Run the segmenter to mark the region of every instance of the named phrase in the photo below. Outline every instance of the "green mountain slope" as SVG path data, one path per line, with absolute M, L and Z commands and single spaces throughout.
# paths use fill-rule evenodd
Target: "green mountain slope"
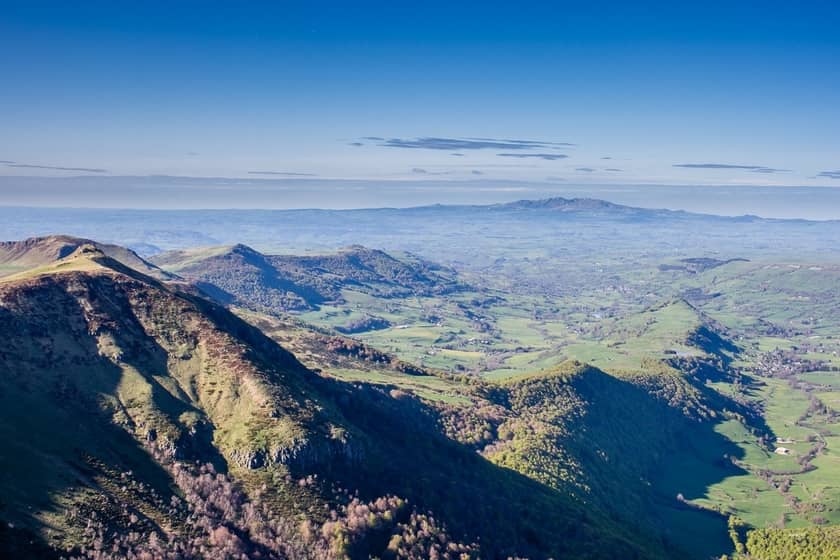
M 34 505 L 48 517 L 41 521 L 50 525 L 51 515 L 89 498 L 91 478 L 130 470 L 146 474 L 146 481 L 166 489 L 163 473 L 139 443 L 152 442 L 172 458 L 195 457 L 218 464 L 250 465 L 267 453 L 284 456 L 326 453 L 333 449 L 328 424 L 319 414 L 320 407 L 302 394 L 303 377 L 312 375 L 290 355 L 226 313 L 204 301 L 175 292 L 122 266 L 93 249 L 83 254 L 84 248 L 55 266 L 56 271 L 0 284 L 0 323 L 6 343 L 2 352 L 3 450 L 5 501 L 10 509 L 27 512 Z M 118 497 L 103 492 L 116 503 Z
M 660 541 L 610 518 L 602 507 L 581 502 L 569 493 L 498 466 L 442 433 L 439 410 L 387 387 L 337 381 L 312 372 L 270 339 L 221 307 L 141 274 L 109 257 L 93 245 L 83 245 L 56 263 L 0 281 L 0 328 L 4 343 L 0 353 L 0 517 L 13 526 L 0 540 L 11 549 L 27 543 L 26 530 L 60 550 L 81 546 L 115 548 L 117 558 L 131 550 L 205 550 L 205 558 L 227 549 L 268 557 L 334 557 L 390 554 L 417 545 L 416 557 L 426 557 L 434 545 L 455 556 L 477 541 L 481 557 L 659 558 L 667 554 Z M 191 467 L 196 462 L 213 464 L 216 473 Z M 141 545 L 130 534 L 144 535 Z M 357 491 L 361 503 L 349 499 Z
M 682 373 L 656 362 L 649 363 L 646 371 L 619 378 L 584 364 L 570 362 L 551 370 L 502 383 L 482 385 L 478 390 L 483 400 L 471 405 L 441 405 L 447 430 L 465 443 L 472 444 L 488 459 L 574 497 L 592 510 L 607 512 L 612 519 L 639 532 L 655 532 L 671 544 L 675 557 L 704 558 L 725 553 L 732 548 L 726 537 L 726 518 L 714 511 L 701 510 L 688 502 L 704 495 L 706 485 L 743 472 L 727 458 L 739 456 L 738 448 L 715 431 L 715 426 L 726 418 L 720 410 L 738 407 L 735 403 L 725 402 Z
M 759 434 L 767 429 L 755 411 L 706 387 L 707 378 L 724 376 L 721 362 L 738 349 L 686 305 L 677 303 L 675 308 L 685 315 L 669 338 L 655 333 L 662 326 L 647 320 L 652 346 L 667 348 L 679 343 L 693 353 L 670 354 L 656 351 L 662 360 L 646 358 L 637 370 L 609 374 L 582 364 L 568 363 L 560 367 L 497 384 L 469 377 L 419 371 L 409 377 L 393 371 L 390 360 L 379 361 L 369 348 L 344 338 L 338 346 L 350 352 L 350 359 L 332 359 L 317 332 L 307 333 L 305 327 L 281 327 L 275 320 L 251 318 L 271 336 L 295 347 L 307 360 L 319 363 L 326 373 L 344 379 L 364 379 L 396 387 L 398 391 L 423 396 L 439 413 L 439 425 L 450 437 L 475 449 L 493 462 L 516 471 L 564 493 L 638 531 L 660 533 L 684 557 L 705 558 L 731 550 L 724 514 L 694 506 L 692 500 L 704 497 L 707 485 L 746 473 L 733 462 L 743 452 L 716 430 L 721 422 L 745 423 Z M 371 362 L 354 361 L 354 354 L 373 358 Z
M 225 303 L 235 303 L 254 310 L 271 313 L 318 308 L 321 303 L 342 301 L 342 290 L 347 287 L 379 297 L 399 297 L 448 293 L 460 287 L 451 271 L 414 257 L 395 258 L 381 251 L 354 246 L 332 254 L 312 256 L 287 256 L 265 255 L 243 245 L 226 247 L 163 253 L 152 258 L 154 263 L 195 282 L 210 295 Z

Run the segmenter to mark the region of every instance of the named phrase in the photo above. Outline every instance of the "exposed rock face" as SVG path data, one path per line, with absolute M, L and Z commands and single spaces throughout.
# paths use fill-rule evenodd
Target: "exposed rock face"
M 290 473 L 296 474 L 316 472 L 335 467 L 337 465 L 348 465 L 361 462 L 364 456 L 363 451 L 350 442 L 336 439 L 316 439 L 314 440 L 296 440 L 289 446 L 255 450 L 246 449 L 233 451 L 230 457 L 231 461 L 239 467 L 251 469 L 258 469 L 271 466 L 282 466 L 287 468 Z

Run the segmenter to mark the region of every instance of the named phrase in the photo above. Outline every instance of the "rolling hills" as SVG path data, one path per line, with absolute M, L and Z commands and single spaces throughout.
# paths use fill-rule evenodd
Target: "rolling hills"
M 152 263 L 197 283 L 200 288 L 224 302 L 238 304 L 255 310 L 272 313 L 317 309 L 324 302 L 342 302 L 342 290 L 349 287 L 367 294 L 385 298 L 413 295 L 442 295 L 460 288 L 452 272 L 430 262 L 408 255 L 399 260 L 381 251 L 354 246 L 332 254 L 306 256 L 264 255 L 242 244 L 233 246 L 163 253 L 152 257 Z
M 2 516 L 13 534 L 1 540 L 14 548 L 40 542 L 90 558 L 99 549 L 119 557 L 131 551 L 182 553 L 203 549 L 209 558 L 228 550 L 274 557 L 362 556 L 417 545 L 419 558 L 443 543 L 445 553 L 502 557 L 509 555 L 648 558 L 664 557 L 664 543 L 653 534 L 632 531 L 599 507 L 582 504 L 569 494 L 484 459 L 469 446 L 446 436 L 438 421 L 440 412 L 417 398 L 376 385 L 343 382 L 314 373 L 262 333 L 212 302 L 143 274 L 111 258 L 94 245 L 85 244 L 51 264 L 0 281 L 0 326 L 5 343 L 0 356 Z M 371 512 L 371 525 L 360 524 L 351 517 L 358 508 Z
M 831 313 L 835 298 L 827 283 L 836 268 L 826 265 L 805 267 L 721 258 L 687 257 L 648 271 L 672 282 L 670 295 L 648 304 L 617 299 L 535 297 L 488 287 L 468 271 L 458 272 L 404 253 L 389 254 L 356 246 L 335 252 L 293 256 L 264 254 L 241 245 L 160 254 L 148 261 L 120 247 L 63 235 L 2 244 L 3 272 L 0 287 L 0 520 L 0 550 L 19 556 L 122 557 L 139 552 L 161 557 L 382 558 L 468 557 L 703 558 L 745 550 L 794 549 L 802 527 L 811 546 L 831 546 L 834 534 L 816 527 L 836 520 L 833 447 L 837 422 Z M 456 366 L 486 355 L 474 370 Z

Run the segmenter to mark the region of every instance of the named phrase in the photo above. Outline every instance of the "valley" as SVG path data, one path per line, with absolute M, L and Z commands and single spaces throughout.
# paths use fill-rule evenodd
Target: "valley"
M 24 0 L 3 2 L 0 25 L 0 560 L 840 560 L 840 2 L 494 2 L 154 2 Z
M 624 207 L 601 201 L 552 199 L 500 205 L 333 212 L 319 211 L 244 212 L 147 216 L 127 221 L 117 211 L 66 211 L 60 223 L 69 234 L 0 244 L 3 430 L 1 518 L 15 526 L 0 537 L 5 546 L 48 546 L 93 559 L 90 544 L 97 539 L 126 553 L 133 545 L 120 538 L 129 528 L 157 538 L 168 555 L 196 546 L 283 558 L 360 557 L 440 557 L 711 558 L 787 548 L 794 531 L 806 531 L 817 550 L 831 550 L 840 518 L 840 227 L 837 223 L 730 218 Z M 195 462 L 210 464 L 222 490 L 251 508 L 214 519 L 207 492 L 186 500 L 210 467 L 193 470 Z M 94 537 L 82 520 L 92 510 L 114 512 L 98 519 Z M 235 547 L 209 530 L 220 525 L 236 535 Z M 352 520 L 354 507 L 365 511 L 371 523 Z M 210 516 L 194 526 L 198 510 Z M 183 541 L 183 527 L 198 541 Z M 154 220 L 170 223 L 164 234 Z

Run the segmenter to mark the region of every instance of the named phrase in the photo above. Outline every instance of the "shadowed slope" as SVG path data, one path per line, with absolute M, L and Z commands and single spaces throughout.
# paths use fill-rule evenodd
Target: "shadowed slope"
M 158 265 L 193 281 L 207 294 L 224 303 L 233 303 L 253 310 L 275 314 L 287 311 L 313 310 L 324 302 L 342 302 L 342 290 L 348 288 L 380 297 L 405 297 L 411 295 L 443 294 L 460 288 L 452 271 L 414 257 L 399 259 L 380 251 L 358 246 L 350 247 L 333 254 L 310 256 L 264 255 L 245 245 L 170 252 L 155 256 L 152 260 Z

